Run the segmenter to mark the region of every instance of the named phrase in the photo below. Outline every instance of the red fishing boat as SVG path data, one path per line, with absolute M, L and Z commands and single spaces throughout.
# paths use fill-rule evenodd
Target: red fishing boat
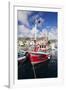
M 37 25 L 39 22 L 39 20 L 36 24 L 35 22 L 35 27 L 34 28 L 35 32 L 35 36 L 33 41 L 34 43 L 34 45 L 31 45 L 34 47 L 33 50 L 30 51 L 28 48 L 28 52 L 26 51 L 28 53 L 24 54 L 24 56 L 23 57 L 19 57 L 18 60 L 21 61 L 23 60 L 24 61 L 23 59 L 28 58 L 28 61 L 29 59 L 32 64 L 36 64 L 39 63 L 44 62 L 50 59 L 50 55 L 47 48 L 46 49 L 48 40 L 47 38 L 46 46 L 45 44 L 43 48 L 43 45 L 41 48 L 41 44 L 37 44 L 37 40 L 36 29 Z M 30 42 L 31 42 L 31 41 L 30 40 Z M 29 47 L 30 47 L 30 46 L 29 45 Z

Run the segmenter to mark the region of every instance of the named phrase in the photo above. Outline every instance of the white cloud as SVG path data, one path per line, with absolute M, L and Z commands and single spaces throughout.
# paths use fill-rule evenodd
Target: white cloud
M 53 40 L 54 39 L 58 40 L 57 39 L 58 37 L 57 28 L 51 28 L 51 29 L 49 33 L 49 39 Z
M 48 39 L 52 40 L 56 39 L 56 41 L 58 36 L 57 29 L 58 28 L 53 28 L 55 27 L 52 28 L 48 31 L 46 28 L 41 31 L 42 32 L 38 31 L 37 34 L 38 32 L 37 37 L 44 37 L 48 36 Z
M 29 28 L 25 27 L 25 25 L 29 26 L 29 23 L 28 23 L 28 16 L 33 13 L 31 11 L 23 11 L 23 10 L 20 10 L 18 11 L 18 20 L 20 20 L 23 23 L 23 25 L 18 25 L 18 37 L 34 37 L 35 36 L 35 29 L 36 29 L 36 34 L 37 34 L 37 37 L 44 37 L 44 36 L 47 36 L 47 34 L 49 39 L 57 39 L 57 35 L 59 34 L 57 33 L 57 28 L 53 27 L 50 30 L 47 30 L 47 28 L 45 28 L 41 31 L 35 28 L 34 26 L 31 30 Z M 41 17 L 39 17 L 39 15 L 37 14 L 32 17 L 31 17 L 31 20 L 36 20 L 36 23 L 38 23 L 37 25 L 38 27 L 41 27 L 44 22 L 44 19 L 42 19 Z M 38 23 L 39 20 L 41 21 L 41 23 Z M 48 27 L 49 28 L 49 27 Z
M 18 37 L 28 37 L 30 33 L 30 30 L 28 28 L 23 25 L 19 25 L 18 28 Z
M 22 23 L 27 25 L 28 26 L 29 26 L 28 19 L 28 14 L 29 16 L 32 12 L 31 11 L 27 11 L 19 10 L 18 13 L 18 21 L 19 19 Z
M 48 33 L 48 30 L 46 28 L 41 31 L 37 29 L 35 28 L 37 27 L 33 27 L 33 29 L 31 29 L 31 30 L 23 25 L 19 25 L 18 28 L 18 37 L 35 37 L 35 30 L 36 32 L 36 36 L 39 37 L 44 37 L 48 36 L 49 39 L 54 40 L 52 39 L 57 39 L 57 29 L 55 28 L 51 28 Z
M 31 28 L 31 30 L 23 25 L 19 25 L 18 28 L 18 37 L 35 37 L 35 30 L 37 35 L 38 32 L 39 34 L 38 28 L 37 30 L 34 26 L 32 30 Z

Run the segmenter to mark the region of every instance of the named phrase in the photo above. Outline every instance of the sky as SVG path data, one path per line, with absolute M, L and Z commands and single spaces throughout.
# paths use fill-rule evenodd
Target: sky
M 29 38 L 34 37 L 35 32 L 35 28 L 36 30 L 37 37 L 42 37 L 46 35 L 48 31 L 49 35 L 49 38 L 53 39 L 57 39 L 57 26 L 58 28 L 57 24 L 58 20 L 57 22 L 58 18 L 57 12 L 48 12 L 44 11 L 46 12 L 42 11 L 28 11 L 18 10 L 17 14 L 17 18 L 18 22 L 17 20 L 18 24 L 18 37 L 31 37 Z

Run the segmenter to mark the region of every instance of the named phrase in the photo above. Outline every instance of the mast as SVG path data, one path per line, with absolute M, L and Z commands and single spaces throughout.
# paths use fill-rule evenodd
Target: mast
M 35 41 L 37 38 L 37 34 L 36 36 L 37 32 L 36 30 L 37 28 L 37 19 L 35 22 Z
M 36 23 L 35 25 L 35 41 L 36 39 Z

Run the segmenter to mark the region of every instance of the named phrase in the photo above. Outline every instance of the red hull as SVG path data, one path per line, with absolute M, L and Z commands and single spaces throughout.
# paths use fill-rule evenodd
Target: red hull
M 50 55 L 42 54 L 35 54 L 31 53 L 29 54 L 30 60 L 30 62 L 34 64 L 40 63 L 48 60 L 48 56 Z

